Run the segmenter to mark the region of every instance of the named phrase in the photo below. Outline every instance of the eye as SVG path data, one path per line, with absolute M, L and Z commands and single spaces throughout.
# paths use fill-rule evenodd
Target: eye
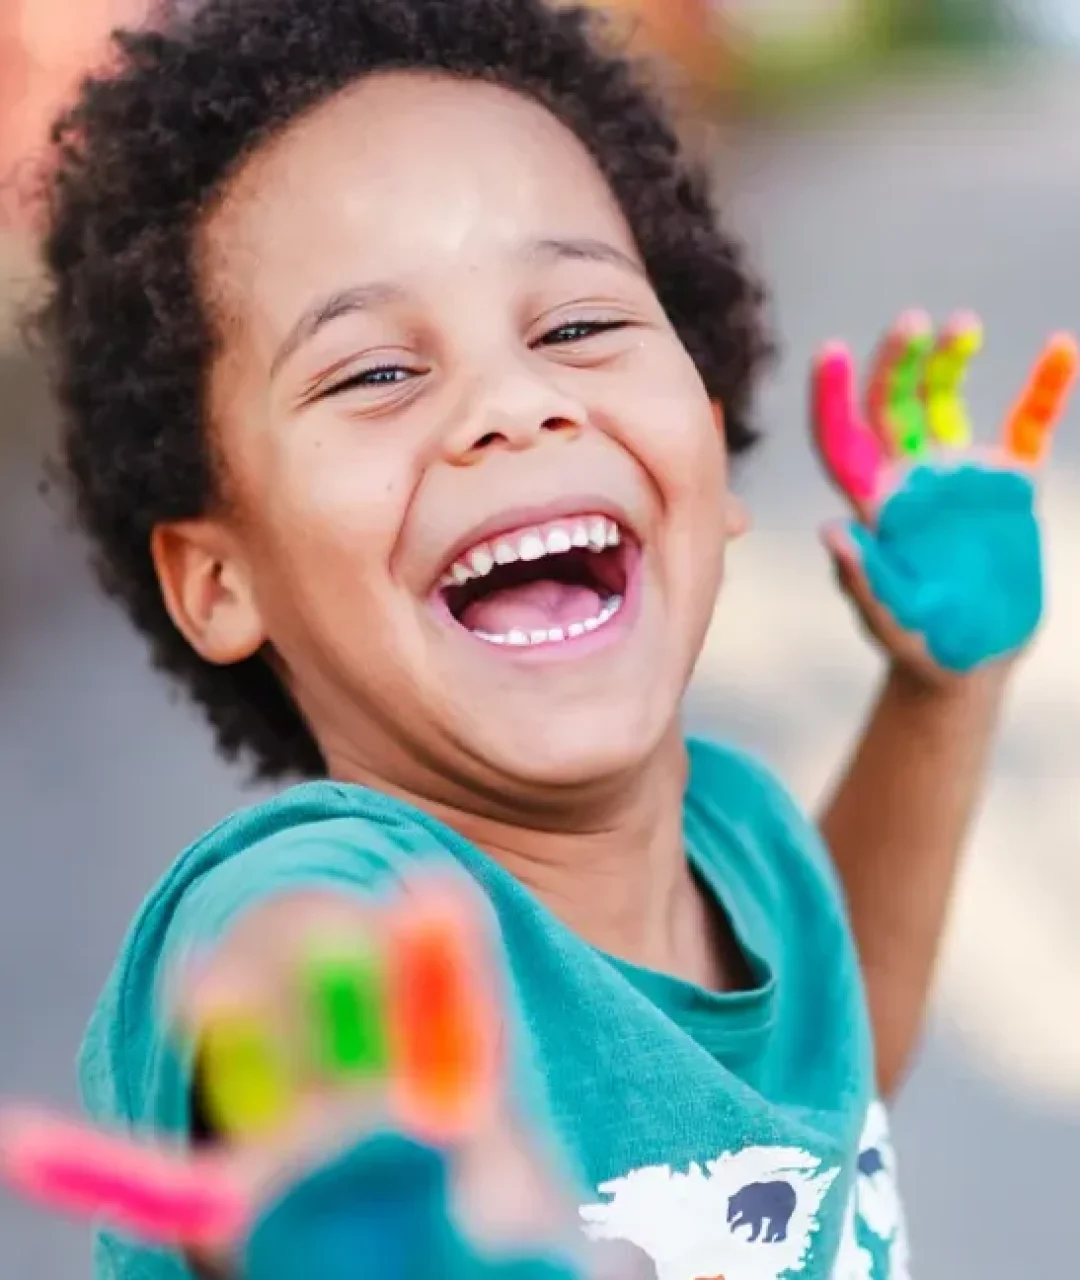
M 534 345 L 541 347 L 550 346 L 567 345 L 583 341 L 602 334 L 627 328 L 627 321 L 611 321 L 572 321 L 559 326 L 545 333 Z
M 417 371 L 400 365 L 390 364 L 383 364 L 356 371 L 328 387 L 324 392 L 324 396 L 330 396 L 354 389 L 379 389 L 394 386 L 405 382 L 417 375 Z

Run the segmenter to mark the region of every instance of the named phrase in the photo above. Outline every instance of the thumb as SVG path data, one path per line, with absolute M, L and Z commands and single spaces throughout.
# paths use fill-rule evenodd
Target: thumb
M 857 521 L 846 524 L 831 524 L 822 531 L 822 539 L 832 559 L 840 588 L 851 601 L 875 635 L 885 636 L 898 627 L 911 629 L 915 620 L 906 616 L 910 610 L 904 607 L 911 594 L 903 577 L 888 561 L 872 532 Z
M 167 1148 L 143 1146 L 85 1125 L 22 1107 L 5 1107 L 0 1114 L 0 1175 L 17 1192 L 48 1209 L 82 1219 L 97 1220 L 149 1244 L 198 1250 L 228 1246 L 240 1236 L 251 1212 L 246 1192 L 225 1166 L 210 1158 L 191 1160 Z
M 838 584 L 845 594 L 851 595 L 858 591 L 861 583 L 865 587 L 865 578 L 863 574 L 859 552 L 848 530 L 846 523 L 840 522 L 831 522 L 823 527 L 820 532 L 821 540 L 831 560 Z
M 834 522 L 825 526 L 821 532 L 822 541 L 832 561 L 838 584 L 843 592 L 861 609 L 873 607 L 877 603 L 867 578 L 863 558 L 863 553 L 856 529 L 865 537 L 869 536 L 864 527 L 857 524 L 850 525 L 846 522 Z

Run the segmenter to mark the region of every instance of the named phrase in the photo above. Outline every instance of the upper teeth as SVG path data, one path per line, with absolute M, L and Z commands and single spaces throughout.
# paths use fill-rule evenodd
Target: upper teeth
M 559 521 L 519 531 L 473 547 L 453 563 L 440 583 L 440 587 L 459 586 L 471 580 L 485 577 L 497 566 L 521 561 L 535 561 L 547 556 L 565 554 L 573 548 L 587 548 L 597 552 L 619 545 L 621 538 L 619 526 L 612 520 L 599 516 L 588 516 L 566 521 Z

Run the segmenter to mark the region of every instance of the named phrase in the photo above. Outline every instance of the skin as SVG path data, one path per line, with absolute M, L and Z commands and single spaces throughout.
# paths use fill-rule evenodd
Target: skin
M 879 1090 L 884 1099 L 893 1096 L 903 1083 L 922 1033 L 927 1004 L 962 853 L 984 785 L 1013 665 L 1006 662 L 953 682 L 929 683 L 899 664 L 893 667 L 841 783 L 822 815 L 821 829 L 842 878 L 866 987 L 874 1035 Z M 869 612 L 883 612 L 870 598 Z
M 676 713 L 712 615 L 728 540 L 745 529 L 745 514 L 730 493 L 720 414 L 658 302 L 616 201 L 580 143 L 543 109 L 504 90 L 410 73 L 371 78 L 307 116 L 246 165 L 204 225 L 200 249 L 205 294 L 219 329 L 219 354 L 210 382 L 211 417 L 227 497 L 209 517 L 157 530 L 153 550 L 172 618 L 207 660 L 228 663 L 270 646 L 336 777 L 374 785 L 432 810 L 503 861 L 588 939 L 630 958 L 723 988 L 741 980 L 738 961 L 701 900 L 682 855 L 681 802 L 686 766 Z M 456 548 L 481 524 L 578 494 L 582 512 L 608 503 L 641 546 L 638 608 L 615 620 L 606 646 L 581 656 L 493 650 L 433 610 L 430 594 Z M 311 333 L 309 318 L 330 296 L 377 285 L 377 294 Z

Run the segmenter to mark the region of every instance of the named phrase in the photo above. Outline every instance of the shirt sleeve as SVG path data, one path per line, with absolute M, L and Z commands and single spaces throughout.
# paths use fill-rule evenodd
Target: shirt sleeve
M 336 817 L 287 827 L 238 848 L 201 847 L 183 859 L 145 903 L 128 934 L 118 962 L 93 1015 L 80 1055 L 79 1072 L 84 1105 L 94 1120 L 149 1137 L 187 1137 L 190 1131 L 191 1050 L 173 1034 L 163 1003 L 163 992 L 177 960 L 191 949 L 204 950 L 220 941 L 240 919 L 278 896 L 292 892 L 318 890 L 369 897 L 392 888 L 415 858 L 416 850 L 404 847 L 398 832 L 360 818 Z
M 714 814 L 733 827 L 752 845 L 768 844 L 771 860 L 781 867 L 789 861 L 802 863 L 811 869 L 831 898 L 842 910 L 846 910 L 844 889 L 835 865 L 818 826 L 778 777 L 761 761 L 734 746 L 693 739 L 690 743 L 693 780 L 689 797 L 690 806 L 705 804 L 714 810 Z
M 338 818 L 319 823 L 317 827 L 286 830 L 219 863 L 184 894 L 168 930 L 163 960 L 170 967 L 185 948 L 205 949 L 219 943 L 243 916 L 281 896 L 302 891 L 321 890 L 368 898 L 385 891 L 401 879 L 402 856 L 385 833 L 358 819 Z

